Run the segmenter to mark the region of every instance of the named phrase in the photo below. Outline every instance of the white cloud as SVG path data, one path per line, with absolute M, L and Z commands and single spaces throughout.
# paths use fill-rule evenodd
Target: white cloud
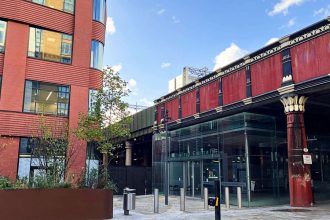
M 110 69 L 112 69 L 115 73 L 120 72 L 122 68 L 122 64 L 116 64 L 118 65 L 111 66 Z
M 106 28 L 106 32 L 110 34 L 114 34 L 116 31 L 116 29 L 114 21 L 112 17 L 107 17 Z
M 276 3 L 272 10 L 269 12 L 268 13 L 269 16 L 273 16 L 281 13 L 285 15 L 288 14 L 288 9 L 292 6 L 298 6 L 305 2 L 307 0 L 281 0 L 280 2 Z
M 176 16 L 172 16 L 172 19 L 173 23 L 180 23 L 180 21 Z
M 292 27 L 294 24 L 295 26 L 296 20 L 297 19 L 293 18 L 289 20 L 287 24 L 287 27 Z
M 161 67 L 162 69 L 167 68 L 171 66 L 171 63 L 167 62 L 163 62 L 161 65 Z
M 132 91 L 137 89 L 137 83 L 135 79 L 130 79 L 128 82 L 127 87 L 128 85 L 128 89 L 130 89 Z
M 265 44 L 265 46 L 269 45 L 279 40 L 279 38 L 273 37 L 274 38 L 270 38 Z
M 162 15 L 166 10 L 164 8 L 162 9 L 161 9 L 158 11 L 157 12 L 158 15 Z
M 318 16 L 325 17 L 330 16 L 330 3 L 329 5 L 323 8 L 321 8 L 318 10 L 314 11 L 314 16 Z
M 234 43 L 230 43 L 232 44 L 227 48 L 222 51 L 215 57 L 214 61 L 215 65 L 213 69 L 214 71 L 224 66 L 225 66 L 238 59 L 241 58 L 248 53 L 248 51 L 240 48 Z

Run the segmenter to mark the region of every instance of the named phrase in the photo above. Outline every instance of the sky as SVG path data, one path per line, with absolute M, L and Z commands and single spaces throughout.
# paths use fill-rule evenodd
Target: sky
M 324 0 L 107 0 L 107 24 L 106 41 L 104 57 L 104 66 L 112 67 L 116 71 L 128 82 L 128 86 L 131 91 L 130 96 L 125 100 L 130 104 L 146 106 L 152 105 L 154 100 L 168 93 L 168 81 L 181 74 L 184 66 L 199 68 L 207 67 L 211 71 L 230 63 L 280 38 L 299 30 L 325 18 L 330 15 L 330 0 Z

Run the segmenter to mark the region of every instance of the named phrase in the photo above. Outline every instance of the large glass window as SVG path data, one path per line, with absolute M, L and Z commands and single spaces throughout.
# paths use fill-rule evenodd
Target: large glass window
M 37 28 L 31 27 L 30 30 L 28 56 L 40 59 L 70 64 L 72 57 L 72 36 L 70 35 Z
M 93 20 L 99 21 L 103 23 L 105 23 L 105 15 L 106 5 L 106 1 L 104 0 L 94 0 L 93 3 Z
M 26 81 L 25 86 L 24 108 L 24 112 L 49 114 L 63 116 L 68 116 L 69 102 L 69 86 L 62 86 L 34 81 Z
M 48 7 L 63 11 L 71 13 L 75 12 L 74 11 L 74 0 L 32 0 L 32 2 L 39 4 L 44 5 Z
M 102 70 L 103 66 L 103 55 L 104 47 L 102 43 L 98 41 L 94 40 L 92 41 L 91 50 L 91 67 L 94 68 L 101 70 Z
M 3 52 L 4 52 L 5 42 L 6 35 L 6 31 L 7 23 L 5 21 L 1 21 L 0 19 L 0 53 Z
M 89 113 L 95 113 L 95 110 L 97 102 L 97 90 L 91 89 L 89 91 Z

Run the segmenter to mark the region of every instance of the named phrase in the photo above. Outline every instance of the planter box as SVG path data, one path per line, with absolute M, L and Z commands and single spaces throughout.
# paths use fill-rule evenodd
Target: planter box
M 109 219 L 113 217 L 113 195 L 112 190 L 104 189 L 29 189 L 25 190 L 0 190 L 0 219 L 13 220 L 74 220 Z

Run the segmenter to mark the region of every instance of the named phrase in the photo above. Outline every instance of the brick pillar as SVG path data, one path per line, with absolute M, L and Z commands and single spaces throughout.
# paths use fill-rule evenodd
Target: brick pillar
M 290 205 L 294 207 L 308 207 L 312 206 L 312 197 L 311 178 L 310 165 L 305 165 L 303 159 L 304 149 L 307 149 L 307 143 L 305 127 L 304 122 L 304 117 L 305 105 L 307 98 L 303 96 L 292 95 L 290 96 L 282 97 L 281 101 L 284 106 L 285 112 L 287 116 L 287 131 L 288 153 L 288 168 L 289 176 L 290 198 Z

